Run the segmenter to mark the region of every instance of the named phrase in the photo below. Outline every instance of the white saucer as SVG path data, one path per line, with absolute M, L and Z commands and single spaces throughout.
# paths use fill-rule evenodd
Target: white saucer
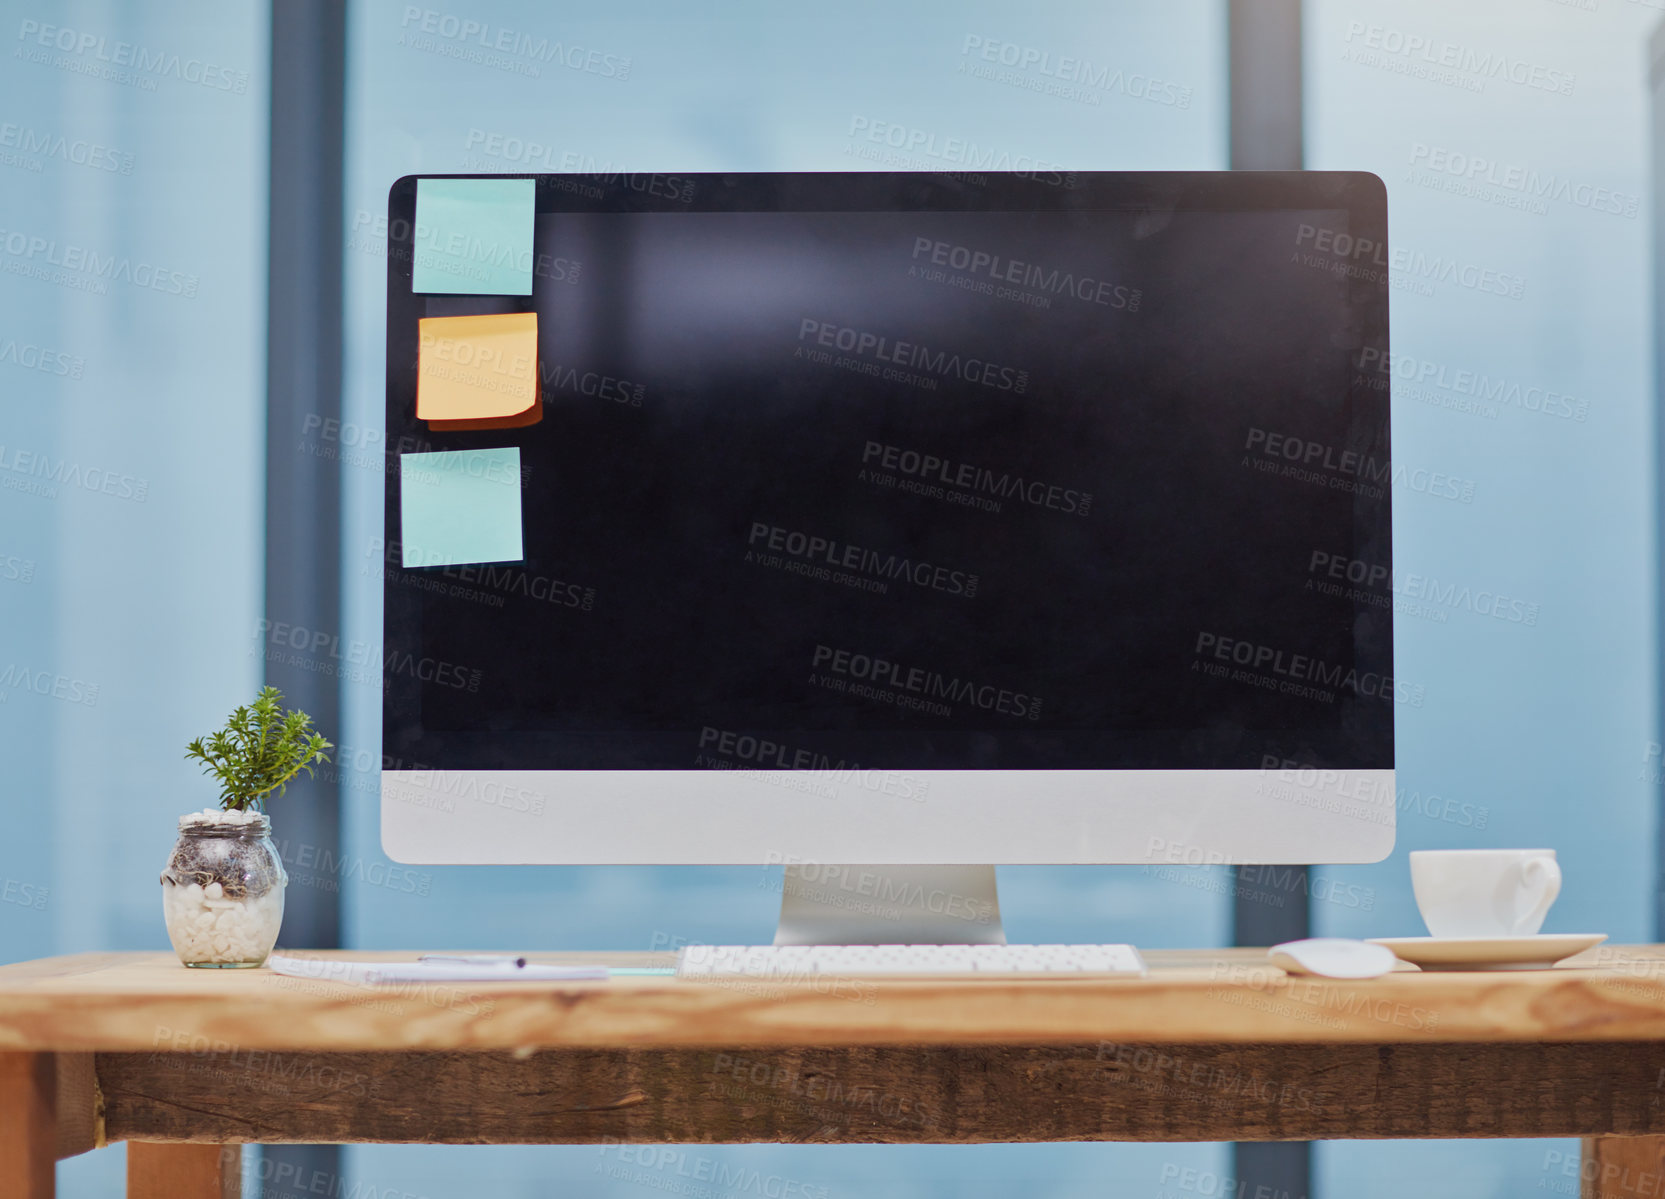
M 1544 935 L 1483 938 L 1440 938 L 1432 937 L 1370 938 L 1371 942 L 1387 947 L 1400 959 L 1430 971 L 1459 971 L 1544 969 L 1606 940 L 1606 934 L 1550 934 Z

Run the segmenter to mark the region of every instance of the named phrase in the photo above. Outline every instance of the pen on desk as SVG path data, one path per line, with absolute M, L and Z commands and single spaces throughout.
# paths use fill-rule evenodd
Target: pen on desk
M 419 961 L 471 965 L 498 965 L 507 967 L 524 968 L 527 964 L 527 959 L 523 956 L 495 954 L 460 955 L 424 954 L 419 957 Z

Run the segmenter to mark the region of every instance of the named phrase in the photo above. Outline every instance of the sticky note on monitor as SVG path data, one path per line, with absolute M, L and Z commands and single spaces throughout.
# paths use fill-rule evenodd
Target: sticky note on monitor
M 406 567 L 417 567 L 517 561 L 523 560 L 520 454 L 518 447 L 400 454 L 401 563 Z
M 537 318 L 536 312 L 420 318 L 416 415 L 437 429 L 512 427 L 534 423 L 542 415 L 538 397 Z
M 536 181 L 532 179 L 421 179 L 417 181 L 416 216 L 412 288 L 417 293 L 532 295 Z
M 543 408 L 541 397 L 525 412 L 511 417 L 450 420 L 437 420 L 429 422 L 430 429 L 437 431 L 469 431 L 511 429 L 533 425 L 541 422 Z

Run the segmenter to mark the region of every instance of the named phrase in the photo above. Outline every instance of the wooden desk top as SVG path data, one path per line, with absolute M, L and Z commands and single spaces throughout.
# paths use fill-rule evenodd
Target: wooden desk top
M 1665 946 L 1600 946 L 1553 970 L 1494 973 L 1420 973 L 1411 968 L 1365 983 L 1288 977 L 1257 950 L 1146 951 L 1152 973 L 1144 980 L 963 982 L 874 981 L 828 978 L 805 984 L 752 980 L 699 984 L 652 976 L 564 984 L 470 983 L 367 987 L 253 971 L 187 970 L 166 953 L 92 953 L 0 966 L 0 1049 L 203 1052 L 216 1049 L 347 1051 L 762 1046 L 1029 1045 L 1093 1043 L 1309 1044 L 1477 1043 L 1665 1040 Z M 533 955 L 537 961 L 672 965 L 672 954 L 573 952 Z M 342 951 L 303 954 L 324 963 L 333 958 L 409 960 L 415 954 Z

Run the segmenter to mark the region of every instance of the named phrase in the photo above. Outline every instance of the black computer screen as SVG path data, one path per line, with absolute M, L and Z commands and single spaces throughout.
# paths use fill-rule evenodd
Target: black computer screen
M 388 451 L 519 447 L 524 561 L 408 570 L 399 564 L 398 463 L 389 464 L 385 565 L 385 751 L 393 767 L 560 769 L 810 768 L 837 763 L 914 769 L 1247 768 L 1278 760 L 1391 768 L 1394 704 L 1420 699 L 1392 674 L 1386 219 L 1380 183 L 1369 175 L 1085 174 L 1047 177 L 859 174 L 538 177 L 532 296 L 413 294 L 410 260 L 414 179 L 400 180 L 389 199 Z M 437 433 L 414 415 L 418 318 L 535 310 L 543 417 L 523 428 Z

